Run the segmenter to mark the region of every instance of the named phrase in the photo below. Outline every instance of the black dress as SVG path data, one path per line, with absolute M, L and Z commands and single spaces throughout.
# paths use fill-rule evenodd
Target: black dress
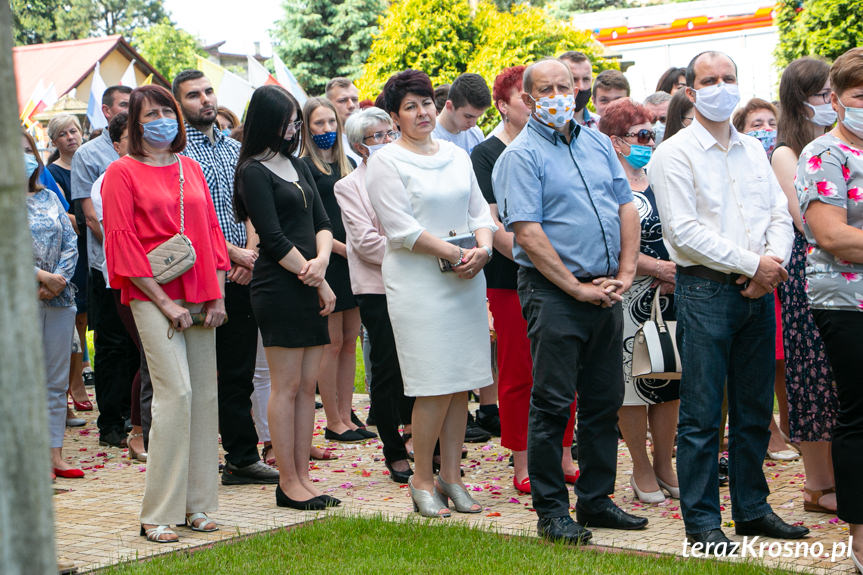
M 307 259 L 315 258 L 317 251 L 315 234 L 322 229 L 330 229 L 330 224 L 310 172 L 303 161 L 290 158 L 299 178 L 298 182 L 285 181 L 258 161 L 253 161 L 242 170 L 242 196 L 250 219 L 259 237 L 260 252 L 254 268 L 250 288 L 252 308 L 266 347 L 274 346 L 290 348 L 308 347 L 329 344 L 328 319 L 321 316 L 317 289 L 302 283 L 296 275 L 277 263 L 295 247 Z
M 346 231 L 342 220 L 340 208 L 334 193 L 334 184 L 343 177 L 336 162 L 329 164 L 331 173 L 327 175 L 316 168 L 310 156 L 303 158 L 314 179 L 324 207 L 329 218 L 335 240 L 346 243 Z M 348 262 L 345 257 L 332 253 L 326 275 L 326 280 L 335 293 L 337 298 L 334 313 L 356 308 L 358 305 L 351 290 Z M 350 164 L 355 167 L 353 161 L 349 159 Z
M 62 189 L 65 197 L 70 206 L 69 212 L 75 216 L 78 227 L 77 246 L 79 255 L 71 281 L 76 287 L 75 300 L 78 314 L 87 313 L 88 275 L 89 270 L 86 225 L 83 212 L 80 205 L 80 201 L 73 201 L 71 197 L 71 170 L 64 168 L 53 162 L 46 167 L 57 183 Z

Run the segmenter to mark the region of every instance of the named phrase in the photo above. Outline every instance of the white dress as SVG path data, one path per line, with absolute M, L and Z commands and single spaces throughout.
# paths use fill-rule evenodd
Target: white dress
M 423 231 L 442 238 L 449 236 L 451 231 L 463 234 L 482 228 L 495 229 L 488 206 L 478 186 L 469 156 L 461 149 L 449 142 L 438 140 L 439 152 L 432 156 L 416 154 L 396 143 L 389 144 L 374 154 L 368 162 L 366 181 L 369 198 L 388 240 L 382 268 L 389 314 L 393 329 L 406 395 L 414 397 L 444 395 L 483 387 L 492 383 L 485 280 L 483 273 L 467 280 L 458 278 L 455 273 L 440 273 L 436 256 L 411 252 L 414 243 Z

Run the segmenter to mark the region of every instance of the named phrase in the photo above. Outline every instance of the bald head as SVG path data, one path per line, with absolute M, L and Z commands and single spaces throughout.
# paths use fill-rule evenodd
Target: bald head
M 569 90 L 561 93 L 572 94 L 572 76 L 568 67 L 558 59 L 552 58 L 546 58 L 530 65 L 525 69 L 523 77 L 523 92 L 533 95 L 534 87 L 540 77 L 546 82 L 550 77 L 566 76 Z
M 718 82 L 714 81 L 706 81 L 705 74 L 711 73 L 716 70 L 733 71 L 733 81 L 729 81 L 722 79 L 725 83 L 737 83 L 737 69 L 736 64 L 729 56 L 724 53 L 716 51 L 705 51 L 695 56 L 690 62 L 686 70 L 686 82 L 689 87 L 698 89 L 697 82 L 701 85 L 711 85 Z

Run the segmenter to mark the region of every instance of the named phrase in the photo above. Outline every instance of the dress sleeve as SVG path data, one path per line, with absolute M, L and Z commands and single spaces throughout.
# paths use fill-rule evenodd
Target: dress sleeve
M 139 239 L 136 227 L 133 175 L 118 161 L 109 166 L 103 181 L 103 223 L 105 231 L 104 246 L 110 284 L 118 290 L 129 285 L 129 278 L 152 277 L 153 273 L 146 252 Z
M 62 205 L 62 203 L 56 195 L 50 194 L 52 201 L 59 206 L 58 218 L 60 222 L 62 230 L 62 240 L 60 258 L 54 272 L 63 276 L 69 282 L 73 276 L 79 255 L 77 248 L 77 237 L 68 215 Z
M 819 140 L 804 149 L 798 162 L 798 169 L 795 183 L 802 213 L 804 213 L 812 201 L 819 201 L 826 204 L 846 209 L 849 198 L 859 202 L 861 195 L 857 188 L 849 188 L 848 181 L 850 174 L 846 159 L 837 145 L 825 145 Z
M 285 236 L 280 224 L 273 194 L 273 181 L 267 168 L 256 162 L 247 165 L 242 171 L 242 196 L 250 219 L 258 235 L 261 249 L 277 262 L 294 248 L 294 244 Z
M 223 270 L 227 271 L 231 269 L 231 262 L 228 255 L 226 241 L 220 226 L 210 191 L 200 165 L 195 161 L 195 171 L 200 179 L 202 188 L 204 189 L 207 203 L 207 213 L 211 235 L 215 261 L 217 270 Z
M 332 231 L 332 224 L 324 207 L 314 179 L 308 164 L 304 161 L 295 164 L 301 184 L 303 179 L 313 193 L 312 205 L 313 209 L 313 219 L 315 234 L 323 230 L 328 230 Z
M 366 177 L 366 185 L 370 200 L 388 240 L 394 248 L 404 247 L 410 250 L 425 228 L 414 217 L 407 190 L 404 185 L 397 169 L 391 161 L 378 154 L 369 159 Z

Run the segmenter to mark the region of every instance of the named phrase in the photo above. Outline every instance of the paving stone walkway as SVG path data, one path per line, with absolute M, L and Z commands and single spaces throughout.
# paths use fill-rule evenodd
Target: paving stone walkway
M 98 447 L 98 431 L 95 425 L 96 412 L 78 414 L 89 421 L 84 428 L 67 429 L 64 454 L 86 471 L 85 479 L 56 479 L 55 488 L 56 535 L 59 555 L 73 560 L 82 571 L 171 551 L 206 545 L 223 540 L 301 523 L 329 513 L 382 514 L 398 520 L 413 513 L 407 488 L 390 481 L 384 466 L 380 441 L 374 440 L 361 445 L 329 443 L 323 439 L 324 415 L 319 409 L 314 444 L 333 448 L 340 459 L 312 462 L 312 476 L 324 491 L 343 500 L 342 508 L 317 513 L 288 510 L 276 507 L 273 486 L 219 486 L 219 509 L 210 515 L 221 525 L 220 531 L 206 535 L 178 527 L 179 544 L 153 544 L 139 536 L 138 516 L 147 465 L 129 460 L 126 449 Z M 468 457 L 464 460 L 465 480 L 485 509 L 480 515 L 456 514 L 442 521 L 460 521 L 508 533 L 535 537 L 536 514 L 531 510 L 531 498 L 518 493 L 512 486 L 512 469 L 508 467 L 509 451 L 500 446 L 498 437 L 485 444 L 468 444 Z M 833 562 L 830 557 L 834 544 L 848 543 L 848 526 L 835 517 L 803 511 L 803 467 L 801 462 L 781 463 L 767 461 L 763 468 L 772 491 L 769 501 L 777 513 L 788 521 L 804 524 L 812 530 L 807 542 L 824 544 L 822 556 L 797 558 L 771 558 L 765 549 L 764 563 L 803 572 L 841 574 L 854 572 L 849 559 Z M 631 463 L 624 443 L 619 444 L 615 502 L 624 509 L 650 518 L 647 530 L 630 532 L 594 528 L 594 545 L 682 556 L 684 533 L 679 501 L 670 499 L 659 505 L 640 505 L 629 485 Z M 736 541 L 743 540 L 733 534 L 728 487 L 720 490 L 726 534 Z M 356 395 L 356 411 L 363 419 L 368 409 L 368 396 Z

